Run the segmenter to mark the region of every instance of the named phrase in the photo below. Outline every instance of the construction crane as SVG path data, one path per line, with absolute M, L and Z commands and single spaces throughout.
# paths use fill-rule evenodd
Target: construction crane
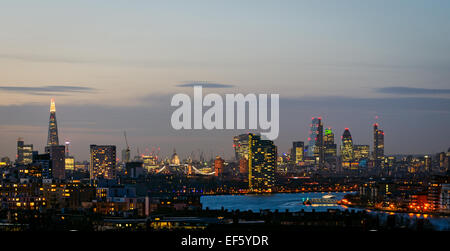
M 128 163 L 130 159 L 130 150 L 127 139 L 126 132 L 125 130 L 124 132 L 124 136 L 127 148 L 126 149 L 125 159 L 125 163 Z

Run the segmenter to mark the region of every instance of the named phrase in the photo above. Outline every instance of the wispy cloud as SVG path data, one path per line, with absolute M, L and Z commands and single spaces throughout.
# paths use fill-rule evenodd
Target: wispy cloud
M 200 86 L 204 88 L 230 88 L 234 87 L 234 85 L 226 84 L 216 83 L 205 81 L 188 81 L 190 82 L 185 82 L 187 83 L 177 85 L 177 87 L 189 87 Z
M 65 95 L 69 93 L 83 93 L 94 92 L 97 90 L 96 89 L 88 87 L 78 86 L 69 86 L 55 85 L 51 85 L 49 86 L 30 87 L 20 86 L 0 86 L 0 90 L 11 92 L 24 93 L 24 94 L 35 95 L 59 95 L 57 96 Z
M 435 89 L 421 88 L 403 87 L 399 87 L 393 86 L 395 87 L 389 87 L 379 88 L 375 90 L 379 93 L 392 94 L 408 95 L 427 94 L 450 94 L 450 89 Z
M 317 109 L 321 107 L 326 107 L 330 109 L 357 109 L 369 111 L 394 111 L 403 113 L 413 111 L 431 111 L 450 114 L 450 98 L 416 97 L 386 98 L 360 98 L 337 96 L 321 96 L 319 97 L 310 97 L 288 98 L 281 98 L 280 103 L 280 107 L 302 107 L 312 109 Z

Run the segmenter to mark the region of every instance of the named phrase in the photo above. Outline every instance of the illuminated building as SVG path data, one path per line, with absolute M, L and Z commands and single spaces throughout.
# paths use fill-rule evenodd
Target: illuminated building
M 440 208 L 441 198 L 442 185 L 446 183 L 447 181 L 447 177 L 443 176 L 433 176 L 430 181 L 428 185 L 428 202 L 430 205 L 430 210 L 437 210 Z
M 308 140 L 308 148 L 306 152 L 306 156 L 312 158 L 310 157 L 314 157 L 319 164 L 323 163 L 324 158 L 323 137 L 323 125 L 322 120 L 320 117 L 316 118 L 312 117 L 312 123 L 310 129 L 310 134 Z
M 373 158 L 375 163 L 375 167 L 381 168 L 382 166 L 383 161 L 384 157 L 384 134 L 383 130 L 379 130 L 378 127 L 378 123 L 375 123 L 373 129 L 374 140 L 373 153 Z
M 75 161 L 74 157 L 70 156 L 66 157 L 65 158 L 65 170 L 72 171 L 76 170 L 75 169 Z
M 224 160 L 219 156 L 217 156 L 214 162 L 214 167 L 215 173 L 213 174 L 217 177 L 222 175 L 224 170 Z
M 299 163 L 304 161 L 304 142 L 302 141 L 296 141 L 298 142 L 293 142 L 293 144 L 291 156 L 292 162 L 296 164 L 300 164 Z
M 26 165 L 32 163 L 33 147 L 33 145 L 31 144 L 24 144 L 24 142 L 22 138 L 19 138 L 17 142 L 17 161 L 16 159 L 17 164 L 22 165 Z
M 65 179 L 65 146 L 63 145 L 50 145 L 45 147 L 45 151 L 50 154 L 50 156 L 52 164 L 52 178 L 57 179 L 61 179 L 59 180 Z
M 116 179 L 116 146 L 112 145 L 90 145 L 90 167 L 89 165 L 90 178 L 91 180 L 100 178 L 111 179 Z
M 42 178 L 45 179 L 50 179 L 53 177 L 52 166 L 52 162 L 49 153 L 43 154 L 39 154 L 36 152 L 34 152 L 33 157 L 33 161 L 32 166 L 37 167 L 39 168 L 41 175 Z
M 370 154 L 370 146 L 368 145 L 354 145 L 354 160 L 356 161 L 360 161 L 364 159 L 368 159 Z
M 181 163 L 179 158 L 177 154 L 175 149 L 174 148 L 174 152 L 170 161 L 170 164 L 173 165 L 180 165 L 180 163 Z
M 148 172 L 156 171 L 156 170 L 158 167 L 156 159 L 156 157 L 151 155 L 143 155 L 142 157 L 143 165 L 144 169 Z
M 346 162 L 353 161 L 354 157 L 353 144 L 352 137 L 348 128 L 346 128 L 342 136 L 342 142 L 340 154 L 341 154 L 342 161 L 348 161 Z
M 441 188 L 440 199 L 440 204 L 439 209 L 441 212 L 448 213 L 450 212 L 450 184 L 442 184 Z
M 272 189 L 275 183 L 275 173 L 277 165 L 277 148 L 272 141 L 268 140 L 261 140 L 260 135 L 248 134 L 249 142 L 248 162 L 249 168 L 249 189 L 259 191 Z
M 240 134 L 242 135 L 235 136 L 233 139 L 233 145 L 235 152 L 235 159 L 238 161 L 243 158 L 244 158 L 248 159 L 249 143 L 249 134 Z
M 328 129 L 325 129 L 323 140 L 324 146 L 324 155 L 325 159 L 333 158 L 336 157 L 337 153 L 337 146 L 335 143 L 335 138 L 331 128 L 326 128 Z
M 240 174 L 248 174 L 249 171 L 248 167 L 249 169 L 248 163 L 248 159 L 245 158 L 241 158 L 239 161 L 239 170 Z
M 8 158 L 10 157 L 2 157 L 0 160 L 0 167 L 9 166 L 11 163 L 10 159 Z
M 58 132 L 56 117 L 56 112 L 54 99 L 52 97 L 51 101 L 50 112 L 49 124 L 48 135 L 47 146 L 58 145 L 59 145 Z
M 448 153 L 443 152 L 439 153 L 437 157 L 439 160 L 439 171 L 446 173 L 449 169 L 450 171 L 450 147 L 447 152 Z
M 392 172 L 394 168 L 394 163 L 395 165 L 396 160 L 395 156 L 387 156 L 384 160 L 384 165 L 385 173 L 386 175 L 390 175 Z
M 75 167 L 75 160 L 73 156 L 70 156 L 69 149 L 70 142 L 68 141 L 66 141 L 66 146 L 65 163 L 65 170 L 72 171 L 74 171 Z

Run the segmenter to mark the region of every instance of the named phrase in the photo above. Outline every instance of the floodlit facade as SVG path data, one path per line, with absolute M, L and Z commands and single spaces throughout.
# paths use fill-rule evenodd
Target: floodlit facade
M 354 158 L 353 142 L 352 137 L 348 128 L 346 128 L 342 136 L 341 155 L 342 161 L 352 161 Z
M 89 168 L 90 174 L 90 180 L 101 178 L 110 179 L 116 179 L 116 146 L 112 145 L 90 145 L 90 164 Z
M 56 112 L 55 103 L 54 99 L 51 99 L 50 114 L 49 123 L 48 138 L 47 142 L 47 146 L 55 145 L 59 145 L 58 131 L 56 117 Z

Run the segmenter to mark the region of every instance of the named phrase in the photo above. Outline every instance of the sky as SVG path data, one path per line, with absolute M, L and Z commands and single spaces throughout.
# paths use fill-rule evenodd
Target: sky
M 15 159 L 17 138 L 22 137 L 42 152 L 46 144 L 50 99 L 55 98 L 60 141 L 71 140 L 70 152 L 79 160 L 89 159 L 89 144 L 115 144 L 120 151 L 125 145 L 123 133 L 126 129 L 133 156 L 160 147 L 162 156 L 171 154 L 175 148 L 181 157 L 203 153 L 206 157 L 220 155 L 228 159 L 232 157 L 232 136 L 246 131 L 231 130 L 213 131 L 177 131 L 170 128 L 171 98 L 176 92 L 192 95 L 192 83 L 204 83 L 204 93 L 255 93 L 280 94 L 280 136 L 275 142 L 281 152 L 288 151 L 294 141 L 306 141 L 312 117 L 323 117 L 325 127 L 333 128 L 338 144 L 345 127 L 349 127 L 356 144 L 371 144 L 373 123 L 377 121 L 385 132 L 385 150 L 387 154 L 403 153 L 426 154 L 446 151 L 450 146 L 450 12 L 450 2 L 445 0 L 351 1 L 326 0 L 322 1 L 283 0 L 279 1 L 252 0 L 132 1 L 42 1 L 0 0 L 0 155 Z

